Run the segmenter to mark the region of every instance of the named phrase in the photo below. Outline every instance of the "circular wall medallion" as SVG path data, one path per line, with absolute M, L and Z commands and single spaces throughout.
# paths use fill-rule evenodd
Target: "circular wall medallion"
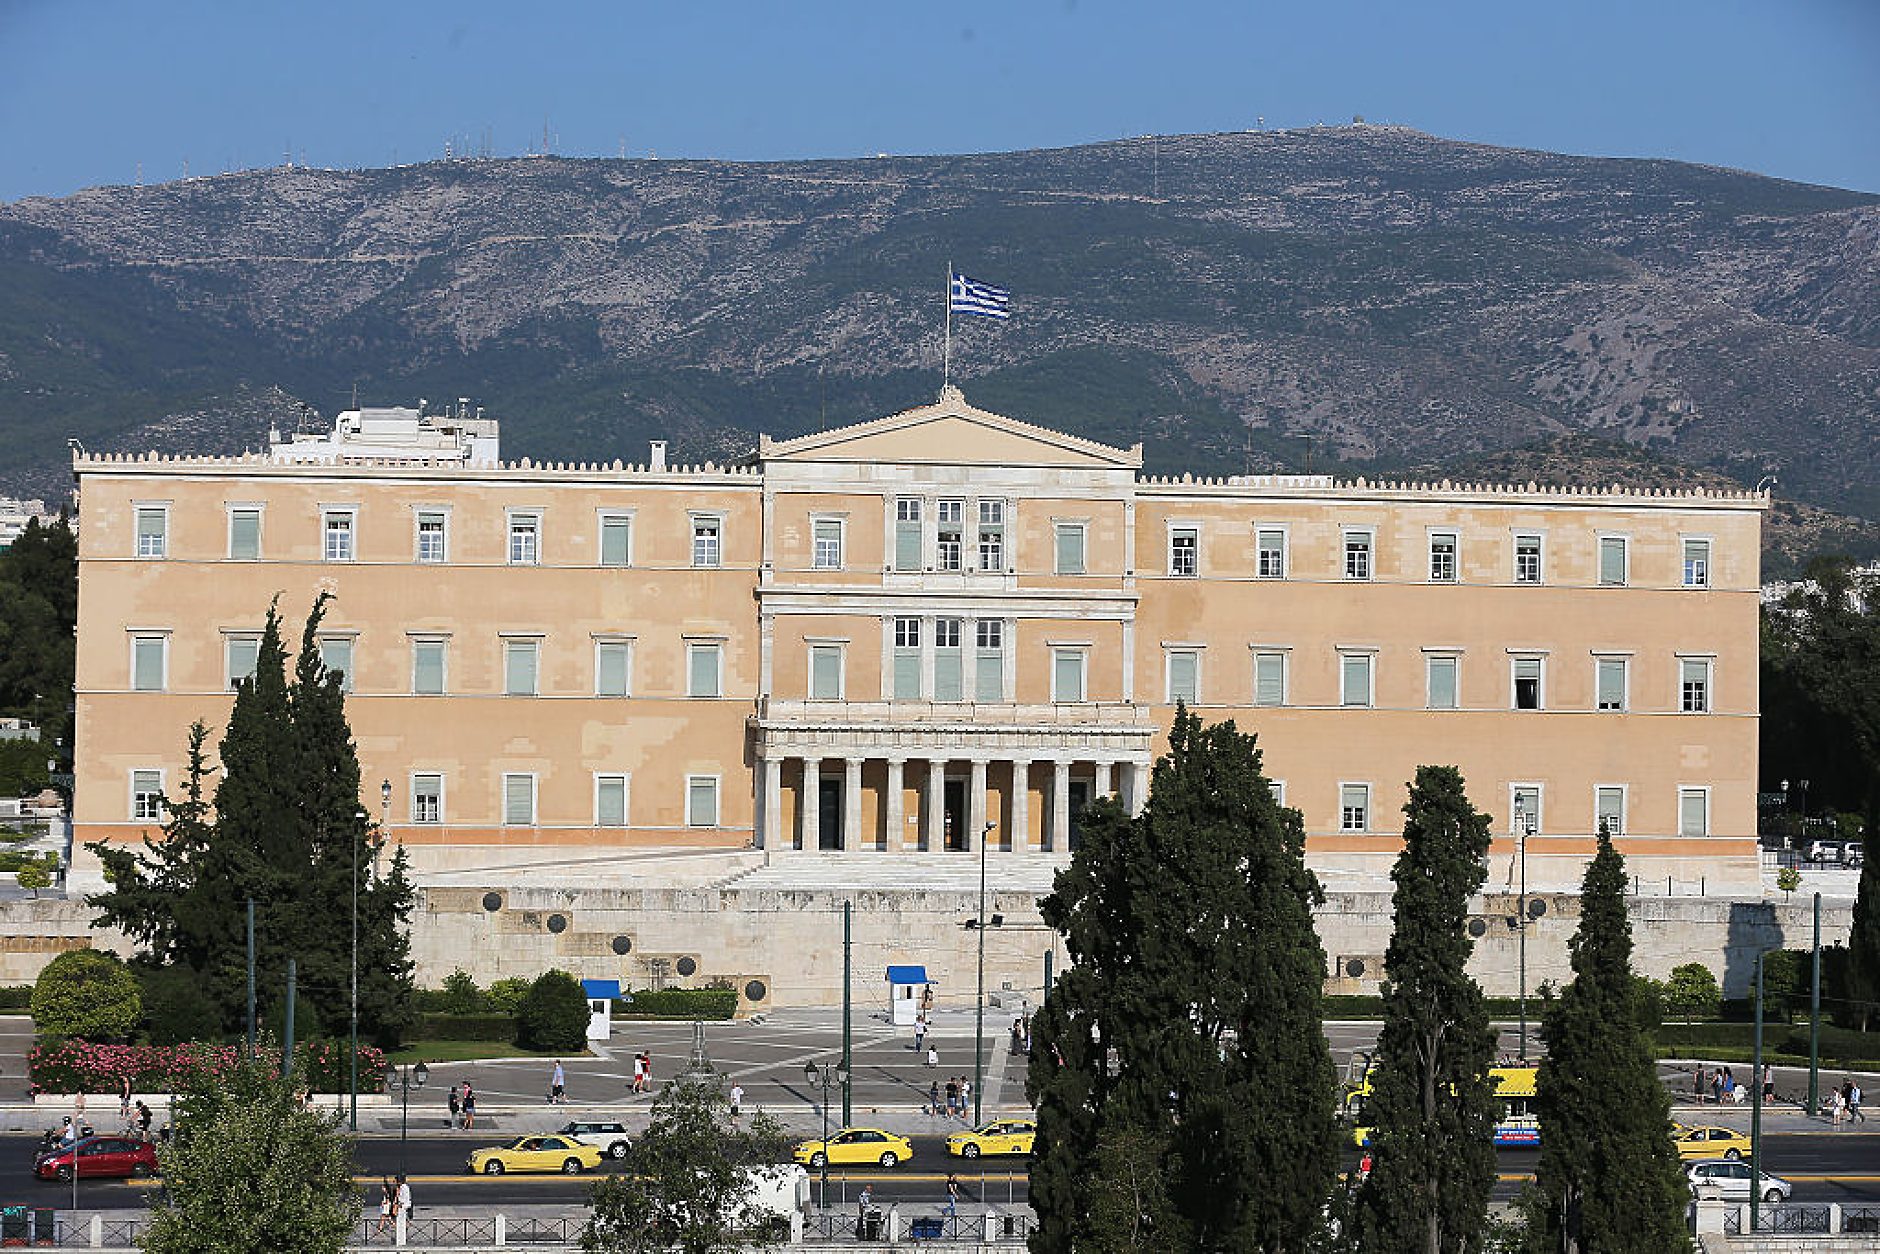
M 1468 924 L 1468 932 L 1473 937 L 1479 938 L 1486 934 L 1487 926 L 1485 921 L 1479 918 L 1472 918 Z
M 499 911 L 503 905 L 503 898 L 501 894 L 494 891 L 484 893 L 482 900 L 482 907 L 489 912 Z
M 613 951 L 618 955 L 624 955 L 632 951 L 633 943 L 630 937 L 624 935 L 620 935 L 613 938 L 611 945 Z
M 546 925 L 548 930 L 552 933 L 560 933 L 567 929 L 568 923 L 567 919 L 562 914 L 551 914 L 547 920 Z
M 1529 918 L 1538 919 L 1547 913 L 1547 903 L 1543 900 L 1538 898 L 1529 900 L 1528 907 Z
M 745 985 L 744 993 L 747 1000 L 754 1002 L 762 1001 L 767 995 L 767 987 L 762 981 L 752 980 Z
M 682 976 L 689 977 L 696 973 L 698 965 L 695 959 L 689 956 L 679 958 L 675 965 L 676 971 Z
M 1364 960 L 1354 958 L 1348 960 L 1345 965 L 1346 975 L 1350 978 L 1359 978 L 1364 975 L 1366 967 Z

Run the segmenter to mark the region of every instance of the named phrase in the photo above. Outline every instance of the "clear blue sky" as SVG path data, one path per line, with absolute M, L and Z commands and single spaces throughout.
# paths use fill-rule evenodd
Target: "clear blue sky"
M 1587 154 L 1665 156 L 1880 192 L 1880 0 L 1295 0 L 1291 3 L 1080 0 L 831 0 L 660 0 L 656 2 L 243 0 L 238 3 L 0 0 L 0 201 L 135 180 L 140 161 L 144 181 L 279 163 L 286 148 L 315 166 L 374 166 L 443 156 L 446 141 L 507 156 L 539 146 L 545 121 L 556 153 L 748 159 L 1009 150 L 1123 137 L 1335 122 L 1360 114 L 1454 138 Z

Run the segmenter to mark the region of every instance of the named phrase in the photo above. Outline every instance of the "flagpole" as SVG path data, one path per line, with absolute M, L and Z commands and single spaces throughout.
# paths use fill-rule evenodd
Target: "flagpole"
M 947 263 L 947 279 L 945 291 L 945 302 L 946 308 L 943 356 L 943 392 L 950 384 L 950 339 L 951 317 L 951 290 L 952 274 L 950 258 Z

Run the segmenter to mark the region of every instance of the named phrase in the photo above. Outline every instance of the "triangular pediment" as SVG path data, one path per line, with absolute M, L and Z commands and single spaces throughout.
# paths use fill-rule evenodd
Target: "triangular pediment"
M 957 388 L 947 387 L 938 402 L 858 424 L 781 441 L 760 437 L 759 459 L 766 461 L 929 463 L 1016 466 L 1056 466 L 1135 470 L 1141 466 L 1141 445 L 1124 450 L 971 407 Z

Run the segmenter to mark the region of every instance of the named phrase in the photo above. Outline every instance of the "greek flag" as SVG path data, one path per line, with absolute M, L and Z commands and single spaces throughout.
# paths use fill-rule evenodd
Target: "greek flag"
M 973 314 L 1003 320 L 1008 318 L 1009 290 L 974 281 L 956 272 L 951 275 L 950 296 L 950 309 L 954 312 Z

